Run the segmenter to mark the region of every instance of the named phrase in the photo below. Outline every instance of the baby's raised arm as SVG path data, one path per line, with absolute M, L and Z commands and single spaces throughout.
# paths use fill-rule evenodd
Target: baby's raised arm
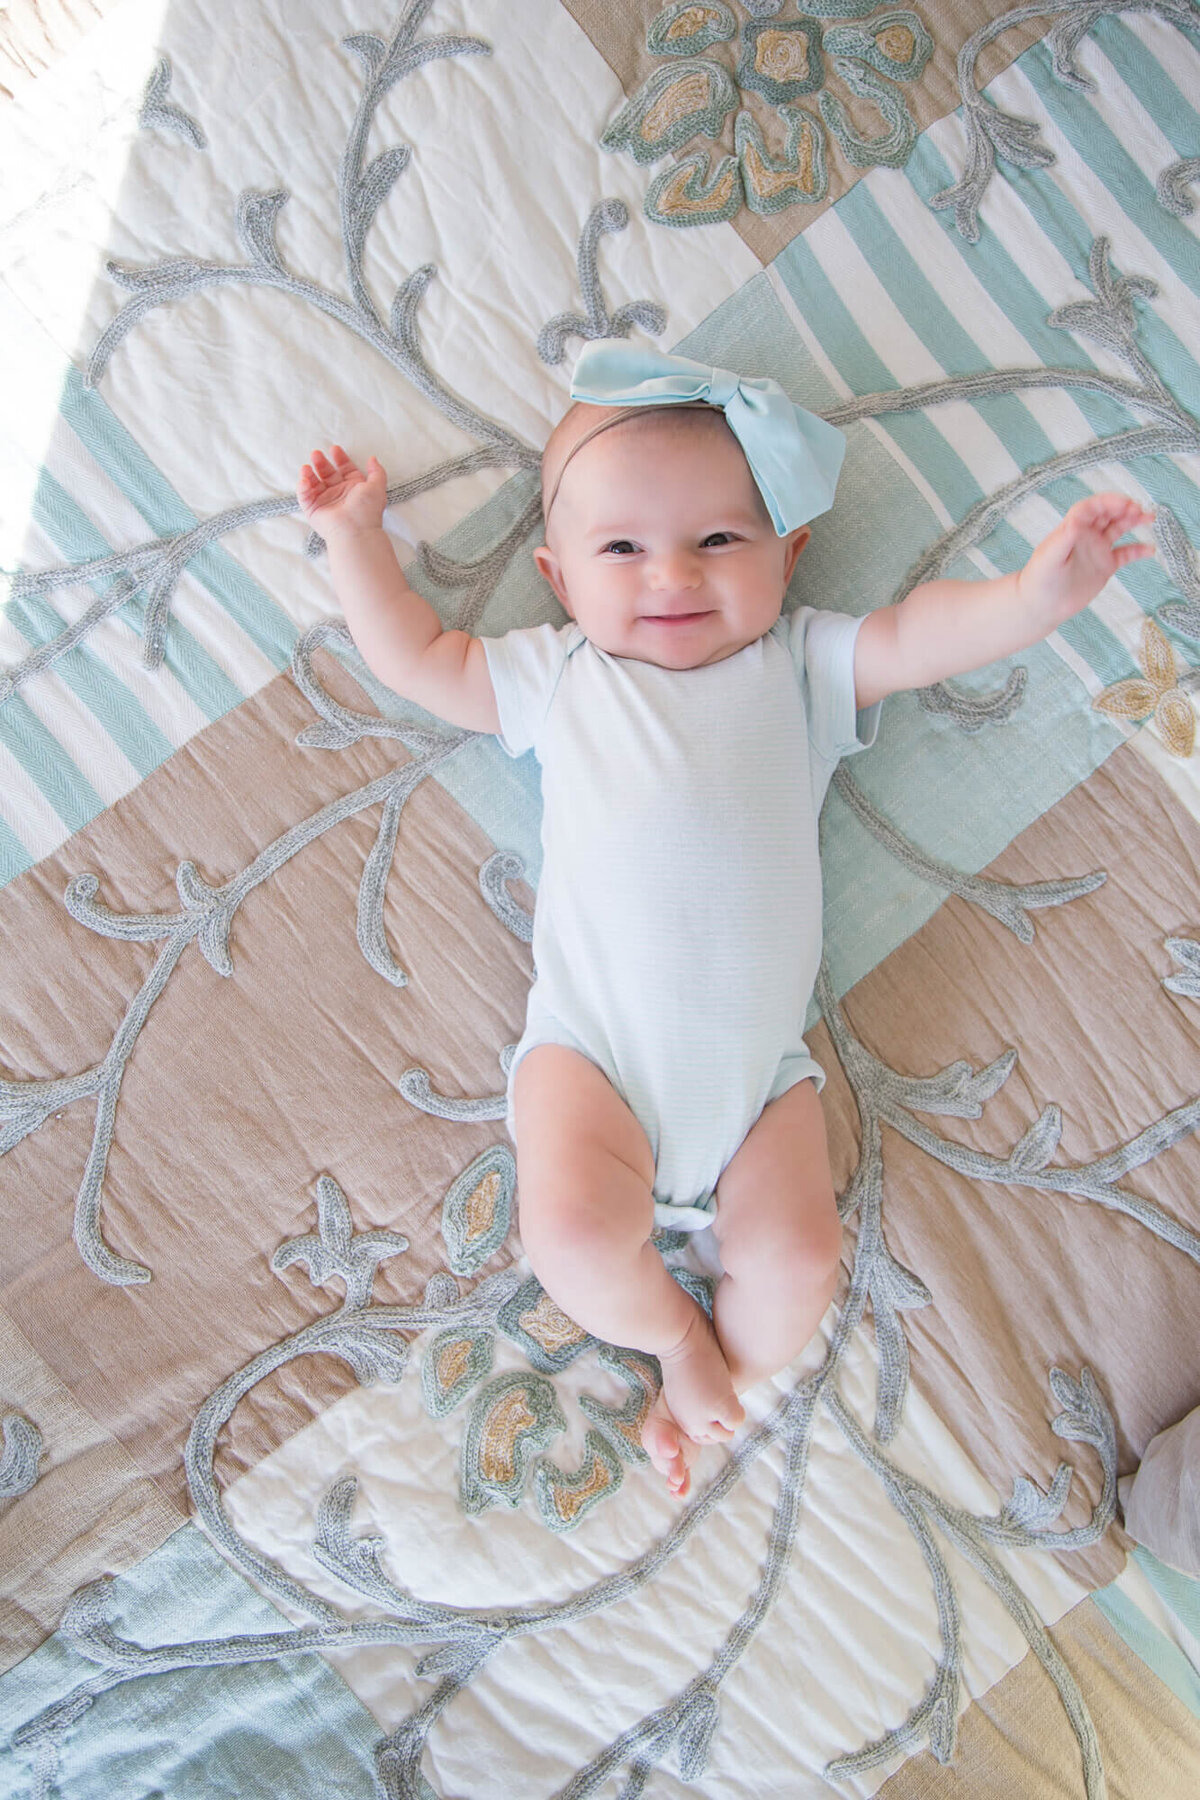
M 307 520 L 326 542 L 336 595 L 355 643 L 371 671 L 390 688 L 446 721 L 478 731 L 497 733 L 501 727 L 483 643 L 464 631 L 446 631 L 433 608 L 409 586 L 381 523 L 387 499 L 386 473 L 373 455 L 364 474 L 338 444 L 327 454 L 317 450 L 298 476 L 297 496 Z
M 856 704 L 861 709 L 893 692 L 926 686 L 982 666 L 1039 642 L 1094 599 L 1112 575 L 1131 561 L 1154 554 L 1146 543 L 1118 544 L 1117 540 L 1137 526 L 1150 523 L 1153 517 L 1125 494 L 1110 492 L 1090 496 L 1072 506 L 1054 531 L 1037 548 L 1021 571 L 989 581 L 938 580 L 916 586 L 900 604 L 879 609 L 866 617 L 855 641 Z

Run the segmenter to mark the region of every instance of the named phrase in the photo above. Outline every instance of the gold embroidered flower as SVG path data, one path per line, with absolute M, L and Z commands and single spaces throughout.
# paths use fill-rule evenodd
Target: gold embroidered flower
M 1196 720 L 1192 702 L 1178 678 L 1174 651 L 1160 627 L 1148 619 L 1144 624 L 1140 662 L 1144 678 L 1134 677 L 1112 684 L 1093 700 L 1093 707 L 1117 717 L 1141 722 L 1152 714 L 1168 750 L 1181 758 L 1189 757 L 1194 749 Z

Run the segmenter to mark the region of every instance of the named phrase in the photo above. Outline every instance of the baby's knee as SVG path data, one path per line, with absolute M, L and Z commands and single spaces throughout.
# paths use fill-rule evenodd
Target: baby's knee
M 824 1292 L 831 1296 L 839 1274 L 842 1248 L 842 1226 L 831 1189 L 827 1206 L 809 1210 L 802 1216 L 785 1215 L 754 1244 L 747 1260 L 754 1264 L 745 1271 L 761 1288 L 785 1294 Z M 722 1250 L 722 1259 L 732 1274 L 737 1272 Z
M 537 1272 L 539 1263 L 560 1266 L 565 1262 L 597 1269 L 630 1258 L 649 1235 L 653 1225 L 653 1202 L 649 1192 L 634 1191 L 632 1182 L 615 1179 L 607 1158 L 578 1157 L 523 1175 L 518 1157 L 517 1223 L 522 1245 Z

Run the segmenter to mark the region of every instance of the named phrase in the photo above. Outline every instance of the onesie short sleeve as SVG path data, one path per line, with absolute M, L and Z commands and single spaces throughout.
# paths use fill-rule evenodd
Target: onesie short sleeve
M 535 747 L 567 658 L 581 632 L 572 620 L 560 628 L 547 623 L 536 627 L 514 629 L 497 638 L 482 637 L 500 722 L 498 742 L 514 758 Z
M 805 701 L 809 738 L 815 752 L 830 769 L 843 757 L 873 745 L 877 733 L 880 707 L 878 703 L 859 712 L 855 707 L 854 655 L 856 636 L 864 620 L 845 614 L 802 606 L 786 621 L 789 645 Z

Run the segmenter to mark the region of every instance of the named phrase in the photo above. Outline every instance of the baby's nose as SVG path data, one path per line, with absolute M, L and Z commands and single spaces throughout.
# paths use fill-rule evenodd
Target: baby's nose
M 651 586 L 657 590 L 694 587 L 699 585 L 701 574 L 699 558 L 690 550 L 668 550 L 659 553 L 652 561 L 650 576 Z

